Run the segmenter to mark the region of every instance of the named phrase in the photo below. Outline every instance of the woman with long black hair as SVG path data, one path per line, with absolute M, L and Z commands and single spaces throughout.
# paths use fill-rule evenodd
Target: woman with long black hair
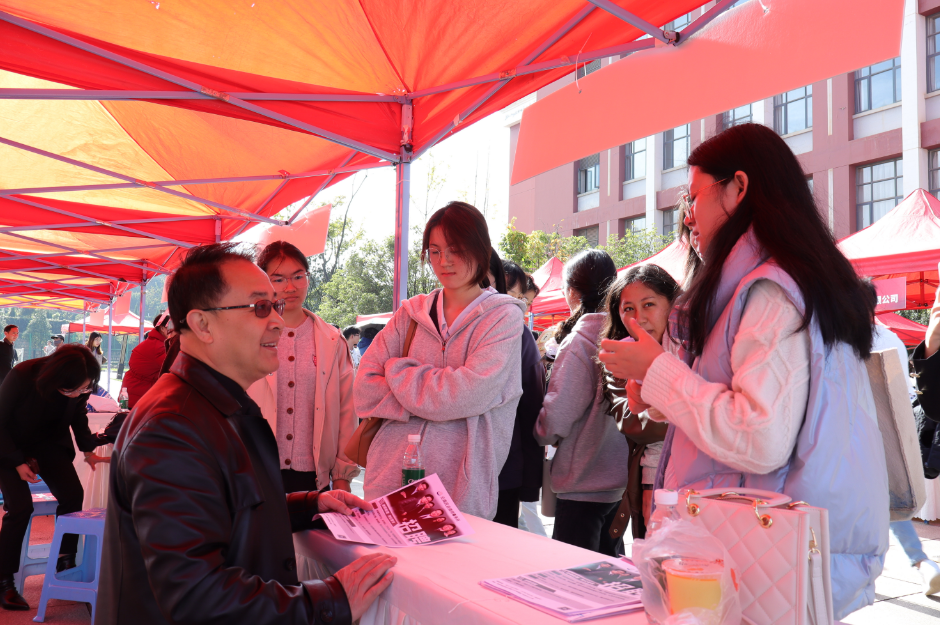
M 750 487 L 778 492 L 829 510 L 832 590 L 836 620 L 874 601 L 874 580 L 881 572 L 888 543 L 889 500 L 884 451 L 865 363 L 871 351 L 873 303 L 862 282 L 838 248 L 817 207 L 798 161 L 781 137 L 763 125 L 744 124 L 727 130 L 697 146 L 689 158 L 689 191 L 684 200 L 690 241 L 701 262 L 678 303 L 672 341 L 665 341 L 669 354 L 633 320 L 627 326 L 637 343 L 603 341 L 600 358 L 616 377 L 644 382 L 627 385 L 633 412 L 654 406 L 670 424 L 657 475 L 657 485 L 672 489 Z
M 100 333 L 96 332 L 91 332 L 87 341 L 86 346 L 92 353 L 94 358 L 98 363 L 100 367 L 107 363 L 107 359 L 104 355 L 103 351 L 101 347 L 102 341 L 102 337 Z
M 602 304 L 606 291 L 616 277 L 616 267 L 610 256 L 603 251 L 592 249 L 580 253 L 566 263 L 563 272 L 563 292 L 572 314 L 556 331 L 555 338 L 560 344 L 545 398 L 535 426 L 534 435 L 539 444 L 558 446 L 551 467 L 551 488 L 558 495 L 553 539 L 616 557 L 620 555 L 623 548 L 622 536 L 611 538 L 608 531 L 626 487 L 629 459 L 629 446 L 614 421 L 607 413 L 610 404 L 603 392 L 600 371 L 596 359 L 601 331 L 607 320 Z
M 79 343 L 62 346 L 50 356 L 26 361 L 14 367 L 0 386 L 0 492 L 3 496 L 5 513 L 0 531 L 0 608 L 8 610 L 26 610 L 30 607 L 14 587 L 13 575 L 18 572 L 21 547 L 33 509 L 29 484 L 38 482 L 37 474 L 41 476 L 58 502 L 56 516 L 82 510 L 83 488 L 72 463 L 75 455 L 70 429 L 80 450 L 88 457 L 101 442 L 89 431 L 86 406 L 88 397 L 96 388 L 101 369 L 89 349 Z M 77 536 L 66 534 L 62 541 L 57 569 L 61 571 L 75 566 Z

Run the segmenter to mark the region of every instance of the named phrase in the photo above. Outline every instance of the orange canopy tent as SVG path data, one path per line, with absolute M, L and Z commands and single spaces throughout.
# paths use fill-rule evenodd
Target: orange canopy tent
M 930 308 L 935 300 L 938 282 L 938 264 L 940 260 L 940 201 L 921 188 L 912 193 L 883 217 L 868 227 L 839 241 L 839 248 L 853 264 L 859 274 L 876 278 L 905 278 L 907 282 L 907 300 L 905 308 Z
M 293 222 L 302 207 L 292 207 L 285 221 L 271 216 L 359 169 L 392 164 L 397 167 L 395 307 L 405 292 L 410 162 L 443 138 L 570 72 L 577 64 L 653 46 L 668 37 L 657 26 L 695 9 L 702 0 L 623 1 L 633 21 L 611 15 L 607 0 L 500 1 L 387 3 L 380 0 L 233 3 L 221 0 L 182 3 L 127 0 L 0 0 L 0 190 L 0 262 L 0 282 L 22 298 L 104 302 L 131 283 L 142 283 L 175 267 L 181 248 L 231 238 L 255 222 Z M 636 40 L 646 32 L 654 39 Z
M 677 46 L 656 44 L 655 48 L 637 52 L 556 91 L 524 109 L 512 171 L 512 185 L 586 156 L 702 118 L 719 113 L 897 56 L 900 50 L 904 0 L 825 0 L 764 0 L 746 2 L 725 12 L 703 27 L 695 22 L 680 33 Z M 621 3 L 592 1 L 619 15 Z M 735 79 L 721 80 L 722 68 L 733 68 Z M 709 18 L 709 13 L 728 4 L 720 2 L 702 18 Z M 832 36 L 835 24 L 844 36 Z

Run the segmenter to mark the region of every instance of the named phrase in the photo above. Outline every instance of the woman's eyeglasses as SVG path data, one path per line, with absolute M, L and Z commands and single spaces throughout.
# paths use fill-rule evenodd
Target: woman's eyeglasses
M 278 276 L 270 278 L 272 285 L 278 290 L 286 286 L 287 282 L 290 281 L 298 288 L 306 284 L 308 277 L 307 273 L 298 273 L 289 277 Z
M 266 318 L 270 315 L 272 310 L 276 311 L 279 316 L 283 314 L 286 304 L 285 300 L 280 299 L 275 301 L 265 300 L 260 300 L 252 304 L 235 306 L 221 307 L 217 307 L 205 309 L 199 309 L 206 312 L 213 311 L 243 309 L 253 309 L 255 314 L 259 318 Z
M 698 196 L 699 196 L 705 191 L 712 187 L 730 180 L 730 177 L 712 183 L 700 189 L 699 190 L 695 197 L 693 197 L 687 192 L 680 195 L 680 201 L 684 204 L 687 213 L 693 212 L 694 204 Z
M 444 250 L 440 250 L 436 248 L 429 248 L 427 253 L 430 262 L 435 264 L 440 263 L 442 258 L 449 262 L 459 255 L 459 251 L 455 250 L 452 248 L 448 248 Z
M 85 394 L 93 392 L 95 388 L 95 384 L 91 383 L 84 387 L 77 389 L 71 390 L 59 389 L 59 392 L 63 395 L 70 398 L 74 398 L 79 396 Z

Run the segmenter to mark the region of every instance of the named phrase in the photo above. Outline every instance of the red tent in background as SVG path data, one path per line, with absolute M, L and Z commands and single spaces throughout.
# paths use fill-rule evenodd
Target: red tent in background
M 940 260 L 940 201 L 922 189 L 917 189 L 883 217 L 870 226 L 839 241 L 839 247 L 853 264 L 860 275 L 881 278 L 905 277 L 907 281 L 907 302 L 905 308 L 930 308 L 934 303 L 938 282 L 938 264 Z
M 564 264 L 558 258 L 552 257 L 532 274 L 533 280 L 540 290 L 539 294 L 532 303 L 529 312 L 537 316 L 560 314 L 568 315 L 569 311 L 561 289 Z
M 687 243 L 683 240 L 676 240 L 656 254 L 648 258 L 618 270 L 618 277 L 621 277 L 630 268 L 638 265 L 655 264 L 661 267 L 668 273 L 681 285 L 685 279 L 686 265 L 689 248 Z
M 888 312 L 875 315 L 876 322 L 886 327 L 896 334 L 907 347 L 911 348 L 915 347 L 925 339 L 926 326 L 920 324 L 892 312 Z
M 356 326 L 363 326 L 371 323 L 374 324 L 378 323 L 384 325 L 391 319 L 394 313 L 390 312 L 382 313 L 367 315 L 358 315 L 356 319 Z
M 114 317 L 112 329 L 114 334 L 138 334 L 140 327 L 140 318 L 131 312 L 122 313 L 116 310 Z M 106 336 L 108 332 L 107 310 L 95 315 L 90 315 L 85 318 L 84 333 L 97 332 Z M 62 325 L 60 330 L 62 334 L 83 332 L 83 322 L 71 322 Z M 143 325 L 145 333 L 153 328 L 152 323 L 145 320 Z

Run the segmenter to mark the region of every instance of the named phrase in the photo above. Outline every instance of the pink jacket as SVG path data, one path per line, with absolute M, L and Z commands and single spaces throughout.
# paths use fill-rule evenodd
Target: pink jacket
M 348 459 L 343 450 L 358 425 L 353 406 L 353 368 L 348 348 L 340 332 L 313 313 L 305 309 L 305 313 L 314 321 L 314 338 L 318 364 L 316 380 L 304 381 L 316 384 L 314 407 L 317 418 L 310 414 L 315 424 L 313 455 L 316 464 L 318 489 L 328 485 L 330 480 L 342 479 L 350 481 L 360 473 L 359 467 Z M 277 429 L 277 371 L 252 384 L 247 393 L 257 403 L 276 436 Z

